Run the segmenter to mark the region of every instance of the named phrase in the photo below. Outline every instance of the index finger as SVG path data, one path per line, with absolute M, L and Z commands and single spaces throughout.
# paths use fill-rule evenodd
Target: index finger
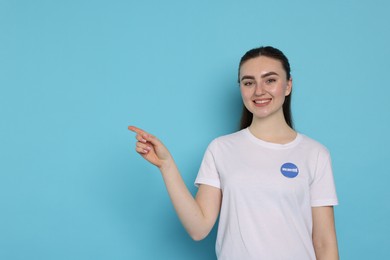
M 146 133 L 144 130 L 143 130 L 134 126 L 129 126 L 128 128 L 129 130 L 134 132 L 142 136 L 147 134 Z

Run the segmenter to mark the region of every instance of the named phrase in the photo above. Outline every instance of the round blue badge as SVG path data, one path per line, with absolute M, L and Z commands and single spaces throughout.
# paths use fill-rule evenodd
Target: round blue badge
M 291 163 L 286 163 L 282 165 L 280 170 L 282 174 L 286 177 L 290 178 L 294 178 L 298 175 L 299 171 L 298 167 L 295 164 Z

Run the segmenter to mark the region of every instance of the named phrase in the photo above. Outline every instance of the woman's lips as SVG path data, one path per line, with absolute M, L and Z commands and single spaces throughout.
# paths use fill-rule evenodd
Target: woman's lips
M 253 101 L 256 107 L 262 107 L 268 105 L 271 101 L 273 99 L 269 98 L 266 98 L 268 99 L 257 99 Z

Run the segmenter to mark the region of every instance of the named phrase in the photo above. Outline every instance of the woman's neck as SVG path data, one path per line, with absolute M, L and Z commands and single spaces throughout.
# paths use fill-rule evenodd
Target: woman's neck
M 264 141 L 273 143 L 284 144 L 288 143 L 292 141 L 296 138 L 297 134 L 292 128 L 288 125 L 283 116 L 283 119 L 269 118 L 263 118 L 261 119 L 257 118 L 253 118 L 251 125 L 249 127 L 249 131 L 256 137 Z

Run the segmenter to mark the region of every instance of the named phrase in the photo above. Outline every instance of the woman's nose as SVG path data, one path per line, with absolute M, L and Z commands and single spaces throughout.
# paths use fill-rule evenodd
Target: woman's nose
M 258 96 L 262 95 L 263 93 L 264 95 L 264 88 L 263 84 L 259 83 L 261 84 L 257 84 L 255 88 L 255 92 L 254 94 Z

